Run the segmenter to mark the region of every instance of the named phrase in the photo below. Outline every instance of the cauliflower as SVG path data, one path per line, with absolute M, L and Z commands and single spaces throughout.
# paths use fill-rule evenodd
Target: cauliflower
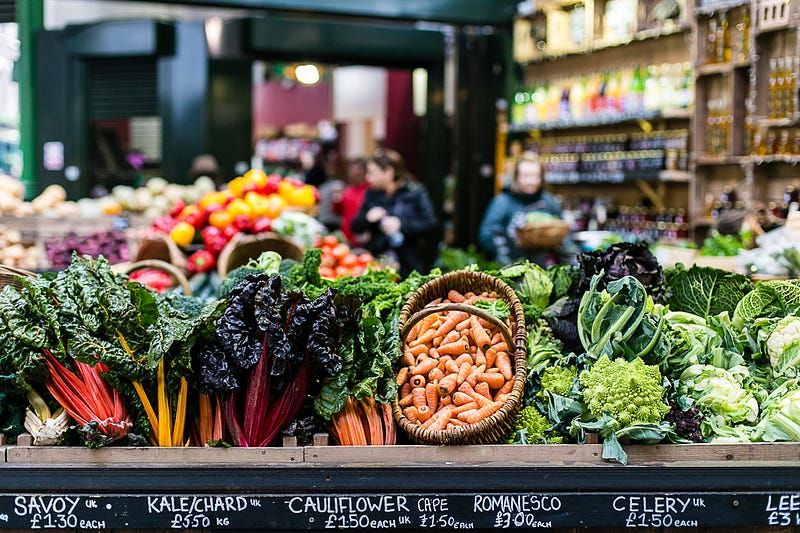
M 544 391 L 548 391 L 561 396 L 566 396 L 572 388 L 574 380 L 577 376 L 577 371 L 574 365 L 566 368 L 552 366 L 547 368 L 542 372 L 540 386 L 540 395 L 543 395 Z
M 725 369 L 709 365 L 696 364 L 685 369 L 680 376 L 678 392 L 694 399 L 697 407 L 706 414 L 717 418 L 716 425 L 721 426 L 757 422 L 759 413 L 759 403 L 751 390 L 745 388 L 744 383 L 749 377 L 749 370 L 744 365 L 737 365 L 729 369 Z
M 506 440 L 510 444 L 518 443 L 523 444 L 540 443 L 553 444 L 559 444 L 563 443 L 563 437 L 554 432 L 549 431 L 552 425 L 548 419 L 543 415 L 533 406 L 525 406 L 518 413 L 513 434 Z
M 621 358 L 610 360 L 604 355 L 598 359 L 590 369 L 581 373 L 579 379 L 584 399 L 589 411 L 599 419 L 605 412 L 615 418 L 621 428 L 636 423 L 660 423 L 670 408 L 663 401 L 665 390 L 662 386 L 662 377 L 657 366 L 646 365 L 641 359 L 637 358 L 630 362 Z
M 793 374 L 800 365 L 800 317 L 793 315 L 785 317 L 778 321 L 766 342 L 766 350 L 770 360 L 770 364 L 776 374 L 780 375 L 784 375 L 789 371 Z

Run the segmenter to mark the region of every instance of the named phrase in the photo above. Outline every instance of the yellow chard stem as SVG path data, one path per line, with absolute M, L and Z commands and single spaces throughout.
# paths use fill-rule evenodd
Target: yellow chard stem
M 133 385 L 139 398 L 143 405 L 153 434 L 158 435 L 159 428 L 158 423 L 158 419 L 148 398 L 141 383 L 137 381 L 132 381 L 132 385 Z M 134 354 L 123 335 L 117 330 L 118 338 L 125 352 L 136 362 L 136 359 Z
M 165 379 L 165 363 L 163 359 L 159 362 L 157 373 L 158 385 L 158 438 L 159 446 L 171 446 L 171 419 L 169 403 L 167 395 Z
M 188 382 L 185 377 L 181 376 L 181 384 L 176 407 L 175 420 L 172 437 L 172 446 L 183 446 L 183 435 L 185 423 L 188 391 Z

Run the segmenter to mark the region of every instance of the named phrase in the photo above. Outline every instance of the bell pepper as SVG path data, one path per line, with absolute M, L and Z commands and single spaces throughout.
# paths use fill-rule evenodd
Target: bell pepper
M 180 247 L 186 247 L 193 241 L 195 234 L 195 227 L 185 221 L 181 221 L 176 224 L 169 233 L 170 238 Z
M 222 230 L 214 226 L 207 226 L 202 231 L 202 238 L 205 249 L 210 252 L 213 256 L 217 256 L 227 243 L 227 240 L 223 234 Z
M 178 198 L 175 202 L 169 212 L 169 215 L 173 217 L 177 217 L 182 211 L 186 206 L 185 202 Z
M 209 250 L 197 250 L 187 258 L 187 270 L 192 274 L 205 272 L 214 267 L 215 263 L 214 255 Z
M 197 229 L 203 227 L 207 221 L 207 216 L 205 212 L 196 205 L 188 205 L 181 211 L 177 217 L 178 220 L 187 222 Z
M 253 223 L 252 230 L 255 234 L 256 233 L 268 232 L 272 230 L 272 219 L 266 216 L 262 216 L 255 219 Z

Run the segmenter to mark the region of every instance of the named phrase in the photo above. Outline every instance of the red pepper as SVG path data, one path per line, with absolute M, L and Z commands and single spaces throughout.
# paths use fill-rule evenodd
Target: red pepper
M 241 231 L 249 231 L 252 227 L 252 221 L 250 217 L 244 214 L 240 214 L 235 216 L 233 222 L 234 226 Z
M 176 219 L 169 215 L 164 215 L 157 218 L 153 222 L 152 227 L 155 229 L 164 233 L 169 233 L 174 227 L 177 223 Z
M 253 223 L 252 229 L 254 233 L 268 232 L 272 230 L 272 219 L 266 216 L 262 216 L 257 218 Z
M 227 244 L 227 240 L 223 235 L 223 231 L 215 226 L 207 226 L 202 231 L 202 238 L 205 249 L 210 252 L 213 256 L 217 256 L 225 245 Z
M 211 252 L 207 250 L 198 250 L 190 255 L 187 260 L 187 269 L 191 274 L 205 272 L 214 267 L 215 263 L 215 259 Z
M 232 239 L 236 235 L 241 232 L 238 228 L 233 225 L 230 225 L 225 227 L 222 231 L 224 238 L 228 241 Z
M 177 217 L 186 206 L 185 202 L 179 198 L 173 205 L 169 213 L 172 218 Z

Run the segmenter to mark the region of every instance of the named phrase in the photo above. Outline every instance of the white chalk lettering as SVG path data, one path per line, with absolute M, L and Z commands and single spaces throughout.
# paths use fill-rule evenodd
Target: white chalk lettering
M 14 511 L 17 516 L 26 516 L 32 514 L 46 514 L 50 513 L 63 514 L 72 514 L 80 501 L 80 497 L 58 496 L 17 496 L 14 501 Z

